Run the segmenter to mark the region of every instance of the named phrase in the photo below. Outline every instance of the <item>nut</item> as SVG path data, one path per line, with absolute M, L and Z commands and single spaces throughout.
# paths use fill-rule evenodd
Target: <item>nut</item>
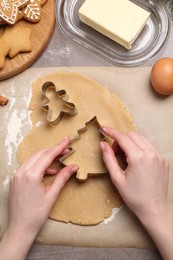
M 4 106 L 7 105 L 8 101 L 9 101 L 6 97 L 2 96 L 0 96 L 0 106 Z

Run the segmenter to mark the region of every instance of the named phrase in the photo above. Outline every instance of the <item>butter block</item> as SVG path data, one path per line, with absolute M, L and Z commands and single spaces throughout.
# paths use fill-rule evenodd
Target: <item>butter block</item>
M 84 23 L 106 36 L 111 39 L 123 46 L 127 49 L 130 50 L 134 41 L 138 36 L 142 30 L 146 22 L 150 15 L 150 13 L 139 6 L 135 4 L 129 0 L 85 0 L 85 1 L 79 10 L 79 19 Z

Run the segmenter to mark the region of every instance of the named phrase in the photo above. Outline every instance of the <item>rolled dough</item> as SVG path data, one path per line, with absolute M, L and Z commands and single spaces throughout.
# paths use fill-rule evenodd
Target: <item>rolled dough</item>
M 127 107 L 116 95 L 86 76 L 71 72 L 59 72 L 44 76 L 36 80 L 33 85 L 32 96 L 30 104 L 31 116 L 33 127 L 30 133 L 23 139 L 18 148 L 18 159 L 21 164 L 34 152 L 40 148 L 53 146 L 59 142 L 64 136 L 69 136 L 73 139 L 77 134 L 77 130 L 83 127 L 92 117 L 97 116 L 100 124 L 107 125 L 123 132 L 127 132 L 135 129 L 134 122 L 130 112 Z M 81 183 L 74 177 L 71 178 L 60 194 L 50 214 L 50 218 L 60 221 L 83 225 L 92 225 L 100 223 L 106 218 L 110 216 L 112 212 L 112 208 L 120 207 L 123 203 L 117 191 L 111 182 L 108 173 L 102 176 L 91 177 L 86 181 Z M 70 97 L 70 101 L 74 103 L 78 110 L 78 114 L 70 118 L 64 117 L 57 126 L 50 126 L 46 120 L 46 114 L 41 105 L 42 98 L 41 87 L 46 81 L 50 81 L 54 82 L 58 89 L 64 89 Z M 45 183 L 48 184 L 54 179 L 51 177 L 45 177 Z M 86 150 L 95 143 L 87 141 L 85 148 Z M 92 162 L 86 161 L 86 169 Z M 95 155 L 93 153 L 93 161 Z

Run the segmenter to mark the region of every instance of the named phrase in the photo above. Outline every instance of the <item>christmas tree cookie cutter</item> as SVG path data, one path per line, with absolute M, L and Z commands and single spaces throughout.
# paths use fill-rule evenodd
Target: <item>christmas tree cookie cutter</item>
M 98 131 L 100 141 L 104 141 L 106 138 L 107 137 L 103 134 L 100 123 L 98 121 L 96 116 L 95 115 L 92 119 L 85 123 L 85 126 L 77 131 L 78 132 L 77 136 L 70 141 L 70 145 L 71 145 L 75 142 L 81 139 L 81 134 L 87 131 L 91 124 L 96 124 Z M 89 172 L 85 171 L 85 172 L 81 169 L 79 167 L 79 170 L 77 172 L 76 178 L 81 181 L 83 181 L 87 180 L 88 176 L 99 176 L 108 172 L 102 160 L 101 150 L 99 149 L 100 150 L 99 161 L 102 166 L 101 165 L 102 171 L 100 172 Z M 59 160 L 62 164 L 63 166 L 67 166 L 69 164 L 66 164 L 65 160 L 74 153 L 76 152 L 76 150 L 70 147 L 70 151 L 66 154 L 62 156 Z M 90 145 L 92 146 L 92 142 Z M 83 149 L 85 150 L 85 146 Z M 88 152 L 86 149 L 86 153 Z M 100 145 L 99 143 L 98 145 Z M 90 163 L 89 161 L 88 163 Z M 72 162 L 73 164 L 73 161 Z M 100 167 L 99 168 L 100 170 Z
M 42 86 L 42 93 L 44 97 L 43 101 L 42 102 L 42 106 L 47 112 L 47 121 L 52 125 L 57 125 L 61 120 L 64 116 L 73 116 L 77 114 L 77 110 L 76 106 L 72 103 L 67 101 L 69 99 L 65 90 L 58 90 L 53 82 L 47 81 Z M 50 99 L 47 97 L 46 93 L 49 88 L 52 88 L 55 92 L 57 96 L 58 94 L 58 99 L 62 101 L 66 109 L 66 111 L 62 110 L 59 112 L 55 119 L 52 119 L 53 112 L 52 109 L 49 108 Z M 58 100 L 57 101 L 58 103 Z

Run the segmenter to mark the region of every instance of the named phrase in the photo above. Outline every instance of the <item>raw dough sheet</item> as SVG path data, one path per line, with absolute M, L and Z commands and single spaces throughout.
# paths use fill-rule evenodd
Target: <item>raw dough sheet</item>
M 131 115 L 127 107 L 114 93 L 109 91 L 90 78 L 78 73 L 70 72 L 62 72 L 58 73 L 52 73 L 40 78 L 34 82 L 32 89 L 32 97 L 29 107 L 31 111 L 31 120 L 33 124 L 32 130 L 22 141 L 19 145 L 17 155 L 20 165 L 31 155 L 36 151 L 44 147 L 49 147 L 54 146 L 65 136 L 69 136 L 71 139 L 79 137 L 79 130 L 85 126 L 86 122 L 90 122 L 87 126 L 86 131 L 80 131 L 80 138 L 70 145 L 76 151 L 62 162 L 69 164 L 74 163 L 80 166 L 78 173 L 82 173 L 85 175 L 92 173 L 102 173 L 101 176 L 93 177 L 89 176 L 87 181 L 77 181 L 75 175 L 70 179 L 61 192 L 50 214 L 50 218 L 59 221 L 70 222 L 74 224 L 87 225 L 94 225 L 99 223 L 110 216 L 112 212 L 112 208 L 116 208 L 122 206 L 122 201 L 112 183 L 105 167 L 102 161 L 102 157 L 99 143 L 101 139 L 98 123 L 91 124 L 91 119 L 96 116 L 100 124 L 108 125 L 123 132 L 131 131 L 135 129 L 134 123 Z M 69 98 L 76 106 L 78 113 L 70 117 L 64 116 L 60 122 L 55 126 L 50 126 L 46 119 L 47 114 L 41 103 L 43 99 L 42 87 L 45 82 L 53 82 L 58 90 L 60 88 L 65 90 Z M 51 107 L 51 111 L 59 113 L 64 108 L 56 106 L 58 102 L 57 95 L 55 99 L 50 98 L 48 105 Z M 47 97 L 51 97 L 55 95 L 55 90 L 49 88 L 46 92 Z M 52 176 L 47 176 L 43 179 L 49 186 L 52 181 Z M 57 161 L 54 166 L 61 168 Z
M 31 126 L 29 118 L 28 107 L 31 95 L 32 82 L 40 76 L 49 73 L 59 71 L 74 71 L 83 74 L 92 78 L 111 91 L 115 92 L 128 107 L 133 115 L 134 120 L 139 132 L 145 135 L 157 148 L 166 158 L 170 164 L 170 173 L 169 200 L 173 205 L 173 191 L 172 187 L 173 181 L 173 153 L 172 149 L 173 137 L 172 133 L 173 131 L 173 108 L 172 104 L 173 100 L 173 96 L 166 97 L 162 97 L 156 94 L 151 88 L 149 78 L 151 68 L 120 68 L 75 67 L 71 68 L 58 68 L 30 69 L 11 79 L 0 83 L 0 89 L 1 93 L 10 98 L 9 104 L 5 107 L 0 108 L 0 116 L 1 120 L 0 129 L 0 140 L 1 150 L 0 163 L 1 167 L 0 178 L 0 237 L 1 237 L 7 225 L 8 219 L 8 189 L 10 177 L 18 167 L 16 156 L 18 144 L 29 131 Z M 137 247 L 148 248 L 153 247 L 153 243 L 135 216 L 124 206 L 110 221 L 94 226 L 85 227 L 48 220 L 44 227 L 38 236 L 36 242 L 52 244 L 81 246 L 98 247 Z

